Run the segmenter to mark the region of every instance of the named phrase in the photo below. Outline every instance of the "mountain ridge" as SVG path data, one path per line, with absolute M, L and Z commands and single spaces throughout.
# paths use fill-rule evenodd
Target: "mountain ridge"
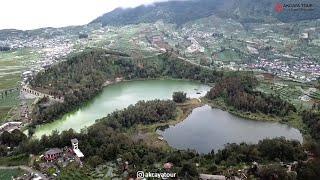
M 320 1 L 318 2 L 307 0 L 302 0 L 298 1 L 294 0 L 262 0 L 258 1 L 246 0 L 190 0 L 188 1 L 172 1 L 155 3 L 155 4 L 147 6 L 143 5 L 135 8 L 130 8 L 126 9 L 122 8 L 118 8 L 95 19 L 91 23 L 100 23 L 104 26 L 108 25 L 117 26 L 144 23 L 152 23 L 161 20 L 168 23 L 173 23 L 179 25 L 183 24 L 189 21 L 207 17 L 213 15 L 226 18 L 231 18 L 237 20 L 242 23 L 260 23 L 280 21 L 281 22 L 292 22 L 313 19 L 320 19 Z M 303 4 L 310 4 L 312 3 L 312 10 L 293 10 L 286 6 L 282 12 L 277 12 L 276 7 L 279 3 L 284 6 L 298 3 Z

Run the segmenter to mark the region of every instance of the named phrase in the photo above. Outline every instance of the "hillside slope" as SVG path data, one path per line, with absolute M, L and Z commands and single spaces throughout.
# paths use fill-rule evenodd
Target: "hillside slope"
M 276 0 L 261 0 L 257 1 L 247 0 L 192 0 L 188 1 L 175 1 L 163 2 L 148 6 L 141 6 L 134 8 L 123 9 L 119 8 L 111 12 L 105 14 L 92 21 L 91 23 L 100 23 L 104 26 L 109 25 L 119 26 L 123 25 L 155 22 L 162 19 L 164 22 L 173 23 L 179 25 L 183 24 L 189 21 L 198 19 L 214 15 L 221 17 L 235 19 L 242 23 L 274 22 L 278 20 L 284 22 L 288 22 L 313 19 L 320 19 L 320 1 L 300 0 L 301 1 L 284 0 L 280 1 Z M 293 10 L 289 8 L 284 8 L 283 12 L 277 12 L 275 9 L 277 3 L 292 5 L 293 4 L 312 4 L 312 10 Z

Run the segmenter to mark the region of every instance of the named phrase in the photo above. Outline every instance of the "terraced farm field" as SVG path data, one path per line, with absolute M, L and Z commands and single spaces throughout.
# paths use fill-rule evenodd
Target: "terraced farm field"
M 298 108 L 303 107 L 308 108 L 312 107 L 312 103 L 311 102 L 301 101 L 300 98 L 302 96 L 306 93 L 304 92 L 310 87 L 305 86 L 305 84 L 291 82 L 289 81 L 282 81 L 284 82 L 272 83 L 262 82 L 257 88 L 257 90 L 268 94 L 274 94 L 278 95 L 283 99 L 293 104 Z
M 18 98 L 19 94 L 17 89 L 21 80 L 21 73 L 29 66 L 36 62 L 36 61 L 39 56 L 37 52 L 27 49 L 21 49 L 16 51 L 0 52 L 0 122 L 4 120 L 8 115 L 11 110 L 19 104 L 19 100 Z
M 18 56 L 16 57 L 15 58 L 15 53 L 7 52 L 3 53 L 0 53 L 0 89 L 7 89 L 12 88 L 17 86 L 20 79 L 20 74 L 24 67 L 21 63 L 21 62 Z
M 32 65 L 32 63 L 36 61 L 38 57 L 37 53 L 28 49 L 22 49 L 20 50 L 15 51 L 1 52 L 0 55 L 0 90 L 13 88 L 17 87 L 18 84 L 21 79 L 21 73 L 28 65 Z
M 319 101 L 320 101 L 320 92 L 318 89 L 317 91 L 310 94 L 310 98 L 311 97 Z

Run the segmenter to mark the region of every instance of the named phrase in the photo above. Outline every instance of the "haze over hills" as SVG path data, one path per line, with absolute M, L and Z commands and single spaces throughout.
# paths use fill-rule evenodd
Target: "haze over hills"
M 156 172 L 150 174 L 169 175 L 175 179 L 211 179 L 217 177 L 224 179 L 319 179 L 320 171 L 320 31 L 319 0 L 197 0 L 94 0 L 106 3 L 100 10 L 89 5 L 96 3 L 91 0 L 79 16 L 75 12 L 83 1 L 77 3 L 77 8 L 69 7 L 67 3 L 56 3 L 60 0 L 50 0 L 54 4 L 64 8 L 78 20 L 88 16 L 89 11 L 96 11 L 95 15 L 85 20 L 85 25 L 56 28 L 49 27 L 25 31 L 13 29 L 0 30 L 0 179 L 4 180 L 23 175 L 20 179 L 116 179 L 140 179 L 138 172 Z M 54 20 L 63 21 L 65 16 L 61 11 L 53 11 Z M 119 8 L 88 23 L 92 19 L 103 13 L 120 6 L 137 8 L 123 9 Z M 44 25 L 51 25 L 52 21 L 43 15 L 47 13 L 35 12 L 45 20 Z M 8 166 L 15 166 L 18 173 L 8 173 L 7 178 L 2 178 L 2 174 L 13 168 Z M 41 7 L 29 0 L 28 7 L 21 6 L 31 12 L 30 7 Z M 152 5 L 136 7 L 139 3 L 160 2 Z M 12 13 L 25 14 L 13 6 Z M 21 167 L 37 171 L 26 174 Z M 24 17 L 19 21 L 39 19 Z M 9 17 L 4 27 L 11 27 Z M 113 2 L 121 2 L 119 6 L 111 6 Z M 134 1 L 136 6 L 129 6 Z
M 262 0 L 258 1 L 246 0 L 192 0 L 190 1 L 174 1 L 155 3 L 154 5 L 146 6 L 143 5 L 136 8 L 130 8 L 126 9 L 118 8 L 111 12 L 105 14 L 90 23 L 100 23 L 104 26 L 109 25 L 123 25 L 155 22 L 158 20 L 164 20 L 164 22 L 173 23 L 180 25 L 192 20 L 198 19 L 214 15 L 224 18 L 231 18 L 243 23 L 268 22 L 278 20 L 284 22 L 288 22 L 311 19 L 320 19 L 319 2 L 306 0 L 298 1 L 290 1 L 288 0 L 279 2 L 278 0 Z M 283 5 L 293 5 L 298 3 L 303 4 L 311 4 L 313 9 L 314 10 L 294 10 L 285 7 L 282 12 L 276 12 L 275 7 L 276 3 L 280 3 Z
M 165 22 L 180 25 L 199 19 L 208 17 L 213 15 L 222 18 L 230 18 L 241 23 L 263 23 L 286 22 L 292 22 L 304 20 L 320 19 L 320 1 L 298 0 L 261 0 L 257 1 L 247 0 L 173 0 L 175 1 L 160 2 L 149 5 L 142 5 L 135 8 L 117 8 L 110 12 L 104 14 L 88 23 L 88 25 L 97 23 L 101 23 L 104 26 L 120 26 L 132 24 L 147 23 L 153 23 L 159 20 L 163 20 Z M 9 35 L 28 35 L 23 32 L 32 32 L 33 30 L 22 31 L 14 29 L 4 29 L 0 31 L 0 38 Z M 53 29 L 65 29 L 67 28 L 81 30 L 81 26 L 72 26 L 68 27 L 56 28 L 47 27 L 41 28 L 36 30 Z M 298 4 L 300 5 L 305 4 L 312 6 L 302 10 L 285 6 L 294 6 Z M 278 3 L 282 4 L 284 7 L 282 12 L 276 12 L 275 7 Z

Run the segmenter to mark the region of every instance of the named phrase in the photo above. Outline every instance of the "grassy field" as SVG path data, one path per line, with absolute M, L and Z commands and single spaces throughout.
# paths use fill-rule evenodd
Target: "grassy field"
M 9 53 L 0 53 L 0 89 L 6 89 L 13 88 L 17 86 L 20 79 L 20 75 L 23 68 L 22 64 L 16 59 L 14 57 L 13 53 L 7 54 Z
M 14 107 L 18 107 L 19 103 L 19 91 L 16 90 L 12 92 L 7 94 L 7 96 L 0 96 L 0 123 L 6 120 L 11 119 L 9 118 L 13 115 L 9 112 L 11 111 L 12 112 L 14 111 Z
M 27 165 L 29 161 L 29 156 L 27 155 L 16 155 L 18 156 L 2 157 L 0 159 L 0 166 L 14 166 L 23 165 Z
M 11 180 L 13 176 L 14 177 L 17 177 L 23 175 L 25 172 L 22 170 L 17 169 L 7 170 L 1 170 L 0 168 L 0 179 L 3 180 Z
M 19 92 L 20 91 L 16 90 L 12 92 L 7 94 L 7 96 L 3 96 L 2 98 L 0 95 L 0 107 L 3 107 L 14 106 L 18 105 L 18 100 Z

